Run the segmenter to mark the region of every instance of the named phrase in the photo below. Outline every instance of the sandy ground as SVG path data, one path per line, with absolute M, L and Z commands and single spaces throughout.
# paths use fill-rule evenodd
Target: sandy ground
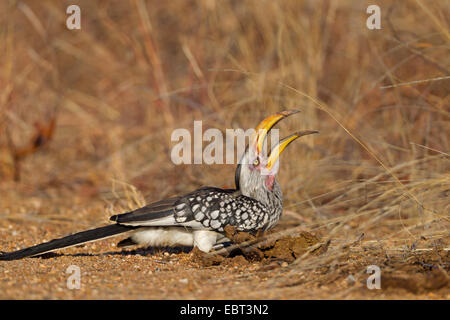
M 39 257 L 0 263 L 0 299 L 319 299 L 323 298 L 380 299 L 450 299 L 450 288 L 447 276 L 449 269 L 449 252 L 443 249 L 446 244 L 442 241 L 430 241 L 422 240 L 421 249 L 407 250 L 400 252 L 387 251 L 378 245 L 371 245 L 362 241 L 342 249 L 331 242 L 325 252 L 315 252 L 304 258 L 312 267 L 294 260 L 306 252 L 296 252 L 295 258 L 265 257 L 261 260 L 249 255 L 236 254 L 212 263 L 204 256 L 186 249 L 146 249 L 136 248 L 120 250 L 115 247 L 116 239 L 107 239 Z M 25 225 L 12 222 L 1 230 L 0 246 L 5 252 L 32 243 L 32 239 L 48 239 L 71 231 L 69 225 L 61 229 L 51 224 L 30 223 Z M 368 265 L 378 265 L 381 270 L 381 289 L 367 289 L 367 278 L 371 275 L 366 273 Z M 78 266 L 80 271 L 80 289 L 69 289 L 73 272 L 70 266 Z M 318 263 L 316 259 L 325 259 L 329 257 L 328 263 Z M 296 239 L 305 238 L 300 233 Z M 336 248 L 341 252 L 336 255 Z

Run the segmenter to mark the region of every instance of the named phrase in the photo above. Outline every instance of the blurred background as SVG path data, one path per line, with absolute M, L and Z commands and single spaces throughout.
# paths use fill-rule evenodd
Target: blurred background
M 281 136 L 303 129 L 319 130 L 321 134 L 302 138 L 290 146 L 282 155 L 279 179 L 286 199 L 282 228 L 298 227 L 325 235 L 332 233 L 335 239 L 357 239 L 363 232 L 368 240 L 395 241 L 408 245 L 421 238 L 436 239 L 448 234 L 449 198 L 450 194 L 449 131 L 450 56 L 449 51 L 449 3 L 445 1 L 376 1 L 381 9 L 381 30 L 369 30 L 366 26 L 368 1 L 217 1 L 213 0 L 191 1 L 9 1 L 0 1 L 0 226 L 6 233 L 13 225 L 17 231 L 8 238 L 34 242 L 23 238 L 31 230 L 49 238 L 63 228 L 73 231 L 107 222 L 109 215 L 152 201 L 207 185 L 234 187 L 234 165 L 174 165 L 170 159 L 172 130 L 179 128 L 193 129 L 193 120 L 203 120 L 203 129 L 252 128 L 267 115 L 281 110 L 298 109 L 303 112 L 280 123 Z M 75 3 L 81 8 L 81 30 L 68 30 L 66 8 Z

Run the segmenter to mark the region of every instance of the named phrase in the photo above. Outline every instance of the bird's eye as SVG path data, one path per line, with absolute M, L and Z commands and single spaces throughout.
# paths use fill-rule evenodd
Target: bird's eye
M 259 165 L 259 160 L 260 159 L 256 158 L 253 163 L 253 167 L 254 165 L 255 167 Z

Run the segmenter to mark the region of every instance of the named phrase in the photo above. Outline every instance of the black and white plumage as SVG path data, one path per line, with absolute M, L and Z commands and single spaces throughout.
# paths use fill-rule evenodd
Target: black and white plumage
M 120 242 L 117 246 L 123 246 L 137 244 L 156 247 L 163 246 L 194 246 L 205 252 L 209 252 L 213 247 L 229 240 L 224 236 L 224 227 L 233 226 L 239 231 L 244 231 L 253 233 L 259 230 L 267 230 L 273 227 L 278 221 L 282 212 L 282 194 L 281 189 L 275 178 L 278 168 L 278 157 L 287 145 L 299 137 L 317 131 L 310 131 L 298 132 L 283 139 L 274 147 L 268 156 L 263 153 L 262 148 L 266 137 L 271 128 L 282 119 L 298 111 L 283 111 L 264 119 L 259 125 L 237 167 L 235 177 L 236 189 L 223 189 L 212 187 L 204 187 L 184 195 L 152 203 L 133 211 L 113 216 L 109 219 L 116 223 L 110 225 L 74 234 L 66 237 L 13 252 L 0 255 L 0 260 L 13 260 L 41 254 L 63 248 L 110 237 L 126 232 L 130 232 L 130 237 Z

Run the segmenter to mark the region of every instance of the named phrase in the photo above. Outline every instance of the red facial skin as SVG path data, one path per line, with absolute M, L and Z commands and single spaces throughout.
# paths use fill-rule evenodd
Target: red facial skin
M 269 191 L 272 191 L 273 185 L 275 180 L 275 176 L 270 174 L 268 175 L 267 175 L 265 183 L 266 183 L 266 187 L 267 187 Z

